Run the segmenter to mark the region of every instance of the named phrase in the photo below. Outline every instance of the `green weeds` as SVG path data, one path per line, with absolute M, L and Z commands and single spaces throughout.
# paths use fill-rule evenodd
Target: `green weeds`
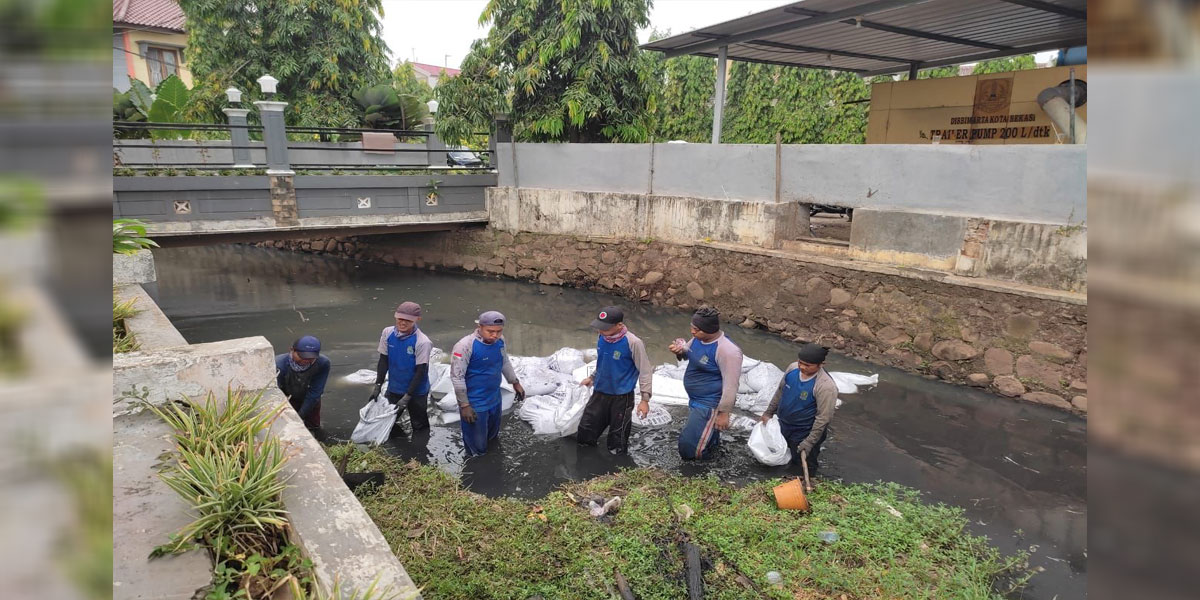
M 533 504 L 509 498 L 491 499 L 462 490 L 457 480 L 434 467 L 401 461 L 378 451 L 363 452 L 349 445 L 328 448 L 336 463 L 345 454 L 360 469 L 386 472 L 387 482 L 379 489 L 360 493 L 359 498 L 427 599 L 494 598 L 521 600 L 535 596 L 564 599 L 609 597 L 615 568 L 625 576 L 638 598 L 672 600 L 686 596 L 679 540 L 685 536 L 700 547 L 710 568 L 705 571 L 706 598 L 729 599 L 752 598 L 999 598 L 1027 580 L 1025 556 L 1003 557 L 982 538 L 967 534 L 961 508 L 923 503 L 917 492 L 894 484 L 847 484 L 825 481 L 809 496 L 815 510 L 807 514 L 776 509 L 771 490 L 778 480 L 733 487 L 711 478 L 688 478 L 645 469 L 632 470 L 562 487 Z M 625 500 L 620 512 L 607 523 L 591 518 L 579 503 L 584 497 L 618 495 Z M 767 571 L 782 572 L 785 582 L 776 588 L 766 583 Z M 841 538 L 833 543 L 822 542 L 818 533 L 835 531 Z M 685 504 L 695 514 L 682 522 L 677 516 Z

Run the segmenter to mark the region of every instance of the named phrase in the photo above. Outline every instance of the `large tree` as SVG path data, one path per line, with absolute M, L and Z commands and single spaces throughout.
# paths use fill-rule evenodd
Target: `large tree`
M 188 64 L 195 77 L 192 110 L 193 117 L 206 120 L 221 119 L 220 110 L 225 104 L 222 91 L 231 85 L 240 89 L 251 99 L 259 98 L 257 78 L 268 73 L 279 80 L 277 99 L 289 101 L 288 123 L 315 126 L 354 126 L 362 116 L 351 94 L 367 85 L 390 82 L 385 45 L 381 38 L 382 0 L 179 0 L 189 33 Z
M 714 59 L 696 56 L 682 56 L 659 61 L 661 89 L 657 93 L 657 110 L 654 116 L 654 139 L 658 141 L 681 140 L 696 143 L 708 142 L 711 138 L 713 98 L 716 68 Z
M 465 140 L 471 132 L 486 131 L 495 112 L 508 112 L 518 140 L 588 142 L 639 142 L 650 138 L 650 115 L 654 109 L 653 92 L 655 88 L 653 58 L 638 50 L 637 28 L 647 26 L 650 0 L 490 0 L 481 16 L 481 24 L 492 23 L 486 39 L 475 41 L 459 75 L 440 84 L 436 90 L 440 102 L 438 131 L 446 140 Z
M 817 69 L 809 69 L 750 63 L 735 62 L 730 70 L 725 111 L 722 141 L 728 143 L 774 143 L 776 133 L 780 132 L 783 143 L 798 144 L 860 143 L 864 141 L 867 120 L 865 103 L 854 101 L 869 97 L 869 85 L 856 75 Z

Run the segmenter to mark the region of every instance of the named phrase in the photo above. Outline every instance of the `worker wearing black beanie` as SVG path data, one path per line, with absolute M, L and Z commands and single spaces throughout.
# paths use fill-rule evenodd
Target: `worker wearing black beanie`
M 837 400 L 837 385 L 823 367 L 829 349 L 810 342 L 799 349 L 796 362 L 789 365 L 771 402 L 762 416 L 762 422 L 766 423 L 774 416 L 778 417 L 781 431 L 793 451 L 793 464 L 805 459 L 811 473 L 819 467 L 818 458 L 829 431 L 828 426 L 833 416 Z
M 740 348 L 720 331 L 719 313 L 715 308 L 701 307 L 692 317 L 691 331 L 693 338 L 689 343 L 679 338 L 668 347 L 680 360 L 687 359 L 688 365 L 684 375 L 684 386 L 689 398 L 689 415 L 678 441 L 678 451 L 684 460 L 712 458 L 720 441 L 719 432 L 727 428 L 738 390 L 743 354 Z

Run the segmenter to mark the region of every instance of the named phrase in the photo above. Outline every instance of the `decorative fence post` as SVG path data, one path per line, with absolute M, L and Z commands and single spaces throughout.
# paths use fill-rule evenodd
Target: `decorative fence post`
M 292 227 L 299 225 L 298 207 L 295 194 L 294 173 L 291 169 L 288 157 L 286 129 L 283 110 L 289 103 L 277 101 L 256 101 L 264 131 L 264 138 L 267 154 L 267 172 L 270 182 L 270 194 L 273 212 L 277 226 Z M 278 81 L 269 75 L 265 75 L 257 80 L 264 94 L 274 94 Z
M 256 167 L 252 161 L 249 146 L 248 124 L 247 117 L 250 109 L 234 108 L 224 108 L 223 111 L 227 116 L 230 128 L 233 162 L 233 169 L 252 169 Z

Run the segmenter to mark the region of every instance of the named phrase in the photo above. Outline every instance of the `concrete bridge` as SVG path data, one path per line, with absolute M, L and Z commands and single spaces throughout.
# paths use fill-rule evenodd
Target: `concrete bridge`
M 496 173 L 443 175 L 433 171 L 425 175 L 183 176 L 113 177 L 113 218 L 140 218 L 148 223 L 148 232 L 162 244 L 171 245 L 309 237 L 319 234 L 355 235 L 419 231 L 447 230 L 488 221 L 484 189 L 497 185 Z

